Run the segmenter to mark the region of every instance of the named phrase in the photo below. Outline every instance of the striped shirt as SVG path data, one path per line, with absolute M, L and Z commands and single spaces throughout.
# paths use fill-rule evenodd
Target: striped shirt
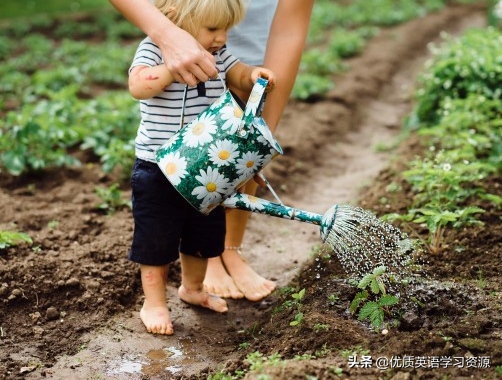
M 161 146 L 180 129 L 180 119 L 185 85 L 176 81 L 152 98 L 140 101 L 140 109 L 141 119 L 135 142 L 135 151 L 136 157 L 148 161 L 155 162 L 155 151 Z M 220 79 L 212 79 L 196 87 L 188 88 L 185 106 L 184 124 L 186 125 L 217 99 L 222 93 L 224 89 L 223 84 Z M 159 48 L 148 36 L 139 45 L 133 60 L 130 70 L 136 66 L 156 66 L 164 62 Z M 225 80 L 226 74 L 239 60 L 234 57 L 224 47 L 214 53 L 217 68 L 222 79 Z

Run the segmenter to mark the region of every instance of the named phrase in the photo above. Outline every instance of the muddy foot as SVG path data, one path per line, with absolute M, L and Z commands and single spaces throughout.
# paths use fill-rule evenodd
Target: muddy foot
M 190 290 L 185 287 L 181 285 L 178 290 L 179 297 L 184 301 L 190 304 L 204 307 L 212 310 L 218 312 L 223 313 L 228 311 L 227 304 L 225 300 L 215 295 L 211 294 L 204 290 Z
M 161 306 L 149 307 L 144 304 L 140 312 L 140 317 L 148 332 L 156 334 L 172 335 L 174 331 L 167 306 Z

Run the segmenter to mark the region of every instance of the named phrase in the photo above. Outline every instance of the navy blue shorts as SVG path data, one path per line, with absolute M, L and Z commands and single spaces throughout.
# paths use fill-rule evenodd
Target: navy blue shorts
M 197 211 L 192 205 L 182 197 L 166 178 L 156 164 L 136 158 L 131 177 L 133 214 L 134 220 L 134 232 L 132 245 L 129 254 L 129 259 L 135 262 L 146 265 L 164 265 L 177 260 L 180 252 L 187 255 L 208 258 L 219 256 L 223 253 L 226 229 L 224 208 L 219 206 L 206 216 Z

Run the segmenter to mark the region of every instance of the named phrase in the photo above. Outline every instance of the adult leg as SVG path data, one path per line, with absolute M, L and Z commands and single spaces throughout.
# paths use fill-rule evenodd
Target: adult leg
M 225 242 L 225 250 L 220 258 L 210 259 L 204 284 L 207 290 L 212 290 L 217 294 L 223 297 L 228 297 L 229 290 L 222 291 L 223 287 L 222 277 L 228 277 L 235 285 L 240 293 L 249 300 L 254 301 L 258 301 L 269 295 L 276 287 L 275 283 L 263 277 L 256 272 L 241 255 L 241 249 L 247 224 L 250 216 L 250 212 L 232 209 L 227 211 L 226 217 L 227 223 L 227 230 Z M 248 181 L 243 190 L 244 193 L 255 195 L 258 185 L 253 181 Z M 231 294 L 231 298 L 243 298 L 238 296 Z
M 140 317 L 148 332 L 169 335 L 173 335 L 173 329 L 167 304 L 166 290 L 168 265 L 155 266 L 141 265 L 140 268 L 142 285 L 145 297 L 144 303 L 140 313 Z
M 181 285 L 178 290 L 178 294 L 182 300 L 190 304 L 201 306 L 218 312 L 224 312 L 228 311 L 226 301 L 218 296 L 211 294 L 204 289 L 203 284 L 207 266 L 208 259 L 187 255 L 180 253 L 180 258 L 182 274 L 182 278 Z

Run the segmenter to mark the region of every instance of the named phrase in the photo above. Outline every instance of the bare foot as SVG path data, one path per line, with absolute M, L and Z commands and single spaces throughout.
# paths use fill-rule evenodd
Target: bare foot
M 172 323 L 170 317 L 169 311 L 166 305 L 162 306 L 148 306 L 146 301 L 140 311 L 140 317 L 148 332 L 156 334 L 171 335 L 173 334 L 173 328 Z
M 240 254 L 237 249 L 226 249 L 222 256 L 221 255 L 225 268 L 232 278 L 240 291 L 244 294 L 245 298 L 251 301 L 257 301 L 261 300 L 270 294 L 275 290 L 276 286 L 274 282 L 266 279 L 254 271 Z
M 188 289 L 183 285 L 181 285 L 178 290 L 179 297 L 184 301 L 190 304 L 201 306 L 221 313 L 227 312 L 228 310 L 227 304 L 225 300 L 202 289 L 200 290 L 192 290 Z
M 208 264 L 204 280 L 204 289 L 210 293 L 225 298 L 240 299 L 244 297 L 244 295 L 239 289 L 232 278 L 227 272 L 220 257 L 216 257 L 208 260 Z

